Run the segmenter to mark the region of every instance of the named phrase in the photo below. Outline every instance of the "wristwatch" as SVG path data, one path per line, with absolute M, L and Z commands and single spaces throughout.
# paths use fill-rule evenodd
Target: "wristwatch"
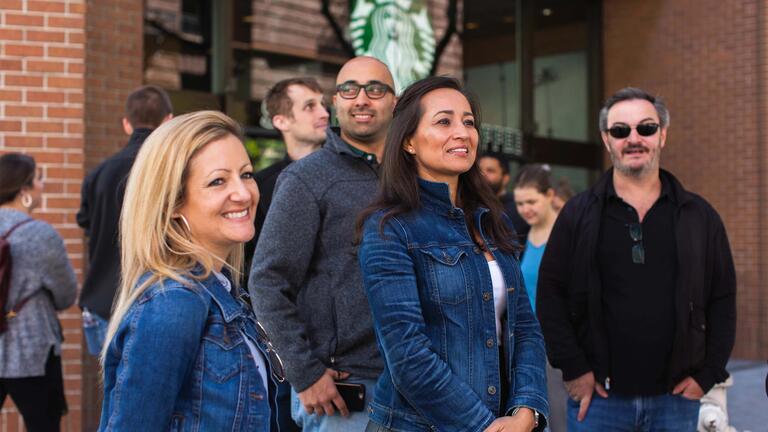
M 524 407 L 532 410 L 533 411 L 534 417 L 534 428 L 538 427 L 539 425 L 540 415 L 538 411 L 534 409 L 529 407 Z M 510 416 L 514 416 L 521 408 L 524 408 L 522 406 L 518 406 L 513 409 L 510 415 Z

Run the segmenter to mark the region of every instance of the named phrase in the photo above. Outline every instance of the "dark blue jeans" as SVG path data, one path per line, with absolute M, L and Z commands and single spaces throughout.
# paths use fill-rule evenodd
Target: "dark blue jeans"
M 696 432 L 700 402 L 669 394 L 649 397 L 628 397 L 612 395 L 605 399 L 595 393 L 593 397 L 586 416 L 580 423 L 577 419 L 579 403 L 568 398 L 568 432 Z

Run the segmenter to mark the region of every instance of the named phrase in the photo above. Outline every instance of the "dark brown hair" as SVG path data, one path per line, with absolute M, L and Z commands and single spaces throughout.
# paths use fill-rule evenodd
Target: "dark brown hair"
M 32 187 L 34 180 L 36 168 L 36 164 L 33 158 L 27 155 L 19 153 L 8 153 L 0 156 L 0 205 L 13 201 L 24 187 Z
M 539 193 L 544 194 L 551 189 L 553 189 L 551 172 L 551 168 L 547 165 L 541 164 L 529 164 L 522 167 L 522 168 L 515 178 L 515 188 L 521 188 L 530 187 L 536 189 Z
M 292 111 L 293 103 L 287 93 L 289 87 L 293 85 L 298 85 L 303 86 L 317 93 L 322 93 L 322 89 L 316 79 L 309 77 L 298 77 L 283 80 L 276 83 L 268 92 L 265 98 L 265 102 L 270 119 L 278 115 L 284 115 L 292 118 Z
M 385 210 L 380 227 L 390 218 L 420 208 L 420 199 L 416 159 L 404 150 L 403 145 L 415 134 L 423 112 L 421 102 L 422 98 L 431 91 L 444 88 L 456 90 L 465 96 L 475 117 L 475 127 L 480 131 L 479 108 L 473 99 L 455 78 L 447 77 L 428 77 L 411 84 L 400 96 L 394 110 L 392 122 L 386 139 L 381 169 L 381 181 L 377 198 L 358 217 L 356 229 L 359 240 L 363 224 L 370 215 L 380 210 Z M 474 222 L 474 213 L 480 206 L 490 209 L 489 215 L 483 221 L 483 229 L 493 243 L 506 252 L 513 252 L 518 249 L 513 240 L 513 233 L 503 219 L 503 208 L 495 195 L 483 180 L 476 161 L 468 171 L 459 175 L 456 201 L 464 209 L 465 220 L 471 232 L 477 232 Z
M 148 85 L 140 87 L 132 92 L 127 98 L 125 116 L 129 123 L 134 129 L 141 128 L 156 129 L 172 112 L 172 105 L 168 94 L 162 89 L 156 86 Z

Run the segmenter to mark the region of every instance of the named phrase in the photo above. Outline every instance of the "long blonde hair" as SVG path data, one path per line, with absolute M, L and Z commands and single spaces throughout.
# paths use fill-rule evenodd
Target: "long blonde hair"
M 142 145 L 128 178 L 120 220 L 121 280 L 101 355 L 103 361 L 108 347 L 128 309 L 151 284 L 167 278 L 189 285 L 189 280 L 209 277 L 217 259 L 191 238 L 186 225 L 175 213 L 183 205 L 185 198 L 185 187 L 189 174 L 189 163 L 198 151 L 211 142 L 233 135 L 242 140 L 241 129 L 235 121 L 222 113 L 215 111 L 198 111 L 177 117 L 163 124 L 152 133 Z M 239 245 L 230 255 L 224 264 L 233 271 L 234 280 L 239 281 L 243 258 L 243 246 Z M 191 271 L 198 263 L 205 269 L 202 274 L 193 275 Z M 148 272 L 152 275 L 139 284 L 139 277 Z

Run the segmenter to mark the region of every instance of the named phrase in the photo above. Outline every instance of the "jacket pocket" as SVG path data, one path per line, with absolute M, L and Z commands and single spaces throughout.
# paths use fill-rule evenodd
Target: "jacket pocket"
M 706 348 L 706 327 L 707 327 L 705 310 L 703 308 L 694 306 L 692 309 L 690 317 L 690 327 L 689 331 L 690 335 L 691 351 L 691 366 L 696 367 L 704 360 Z
M 236 327 L 237 320 L 227 324 L 221 316 L 209 316 L 203 339 L 202 347 L 204 357 L 203 366 L 206 375 L 219 383 L 223 383 L 240 373 L 242 357 L 240 351 L 244 342 L 241 334 Z
M 458 247 L 433 247 L 420 249 L 421 253 L 425 255 L 425 261 L 426 279 L 429 285 L 429 294 L 432 301 L 442 304 L 458 304 L 464 302 L 467 298 L 468 287 L 462 258 L 466 255 L 465 251 Z

